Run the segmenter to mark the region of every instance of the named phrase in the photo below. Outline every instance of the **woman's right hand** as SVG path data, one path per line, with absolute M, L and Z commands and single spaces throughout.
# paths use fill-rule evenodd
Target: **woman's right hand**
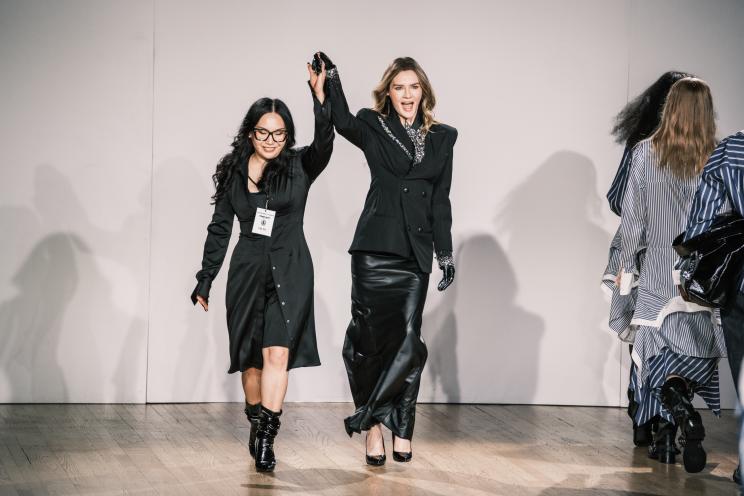
M 204 311 L 208 311 L 208 302 L 201 296 L 197 295 L 196 298 L 199 304 L 203 307 Z

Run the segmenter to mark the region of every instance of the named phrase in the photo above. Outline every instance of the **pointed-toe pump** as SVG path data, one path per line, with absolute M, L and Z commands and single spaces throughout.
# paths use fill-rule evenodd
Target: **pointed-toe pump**
M 374 466 L 381 466 L 385 464 L 386 460 L 385 450 L 384 437 L 382 438 L 383 450 L 383 455 L 369 455 L 367 452 L 367 444 L 365 438 L 365 460 L 367 465 Z M 367 432 L 367 436 L 369 435 Z
M 410 462 L 412 459 L 412 451 L 406 452 L 401 452 L 395 451 L 394 446 L 395 435 L 393 432 L 392 436 L 393 448 L 393 457 L 394 461 L 399 462 Z

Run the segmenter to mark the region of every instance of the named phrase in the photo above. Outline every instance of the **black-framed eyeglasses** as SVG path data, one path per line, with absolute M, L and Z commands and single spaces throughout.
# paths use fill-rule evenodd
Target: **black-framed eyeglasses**
M 266 141 L 270 136 L 276 143 L 281 143 L 286 141 L 288 134 L 286 129 L 280 129 L 272 131 L 269 131 L 263 128 L 254 128 L 253 131 L 255 138 L 259 141 Z

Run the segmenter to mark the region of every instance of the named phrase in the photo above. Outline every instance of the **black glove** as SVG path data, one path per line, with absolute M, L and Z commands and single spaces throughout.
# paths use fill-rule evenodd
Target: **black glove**
M 443 291 L 453 283 L 455 275 L 454 259 L 451 251 L 439 251 L 437 254 L 437 259 L 439 267 L 443 271 L 443 276 L 437 287 L 439 291 Z
M 329 71 L 336 68 L 336 67 L 327 55 L 322 52 L 316 52 L 313 56 L 312 65 L 312 69 L 318 74 L 321 72 L 322 68 L 321 60 L 325 64 L 326 71 Z

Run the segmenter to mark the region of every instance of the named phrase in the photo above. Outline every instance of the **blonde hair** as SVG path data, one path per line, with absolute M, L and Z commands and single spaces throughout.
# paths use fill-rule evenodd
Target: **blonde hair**
M 679 80 L 671 88 L 665 103 L 659 127 L 652 137 L 652 143 L 659 157 L 659 165 L 663 168 L 669 168 L 677 177 L 690 178 L 699 175 L 716 144 L 715 131 L 716 133 L 715 116 L 710 88 L 704 80 L 688 77 Z
M 373 91 L 374 104 L 373 109 L 377 112 L 387 117 L 388 101 L 388 93 L 393 80 L 401 71 L 411 70 L 415 72 L 419 80 L 422 90 L 422 97 L 420 105 L 420 109 L 423 119 L 422 129 L 424 133 L 427 133 L 433 125 L 437 123 L 434 117 L 433 109 L 436 103 L 436 99 L 432 87 L 426 74 L 417 62 L 412 57 L 401 57 L 395 59 L 387 68 L 377 86 Z

